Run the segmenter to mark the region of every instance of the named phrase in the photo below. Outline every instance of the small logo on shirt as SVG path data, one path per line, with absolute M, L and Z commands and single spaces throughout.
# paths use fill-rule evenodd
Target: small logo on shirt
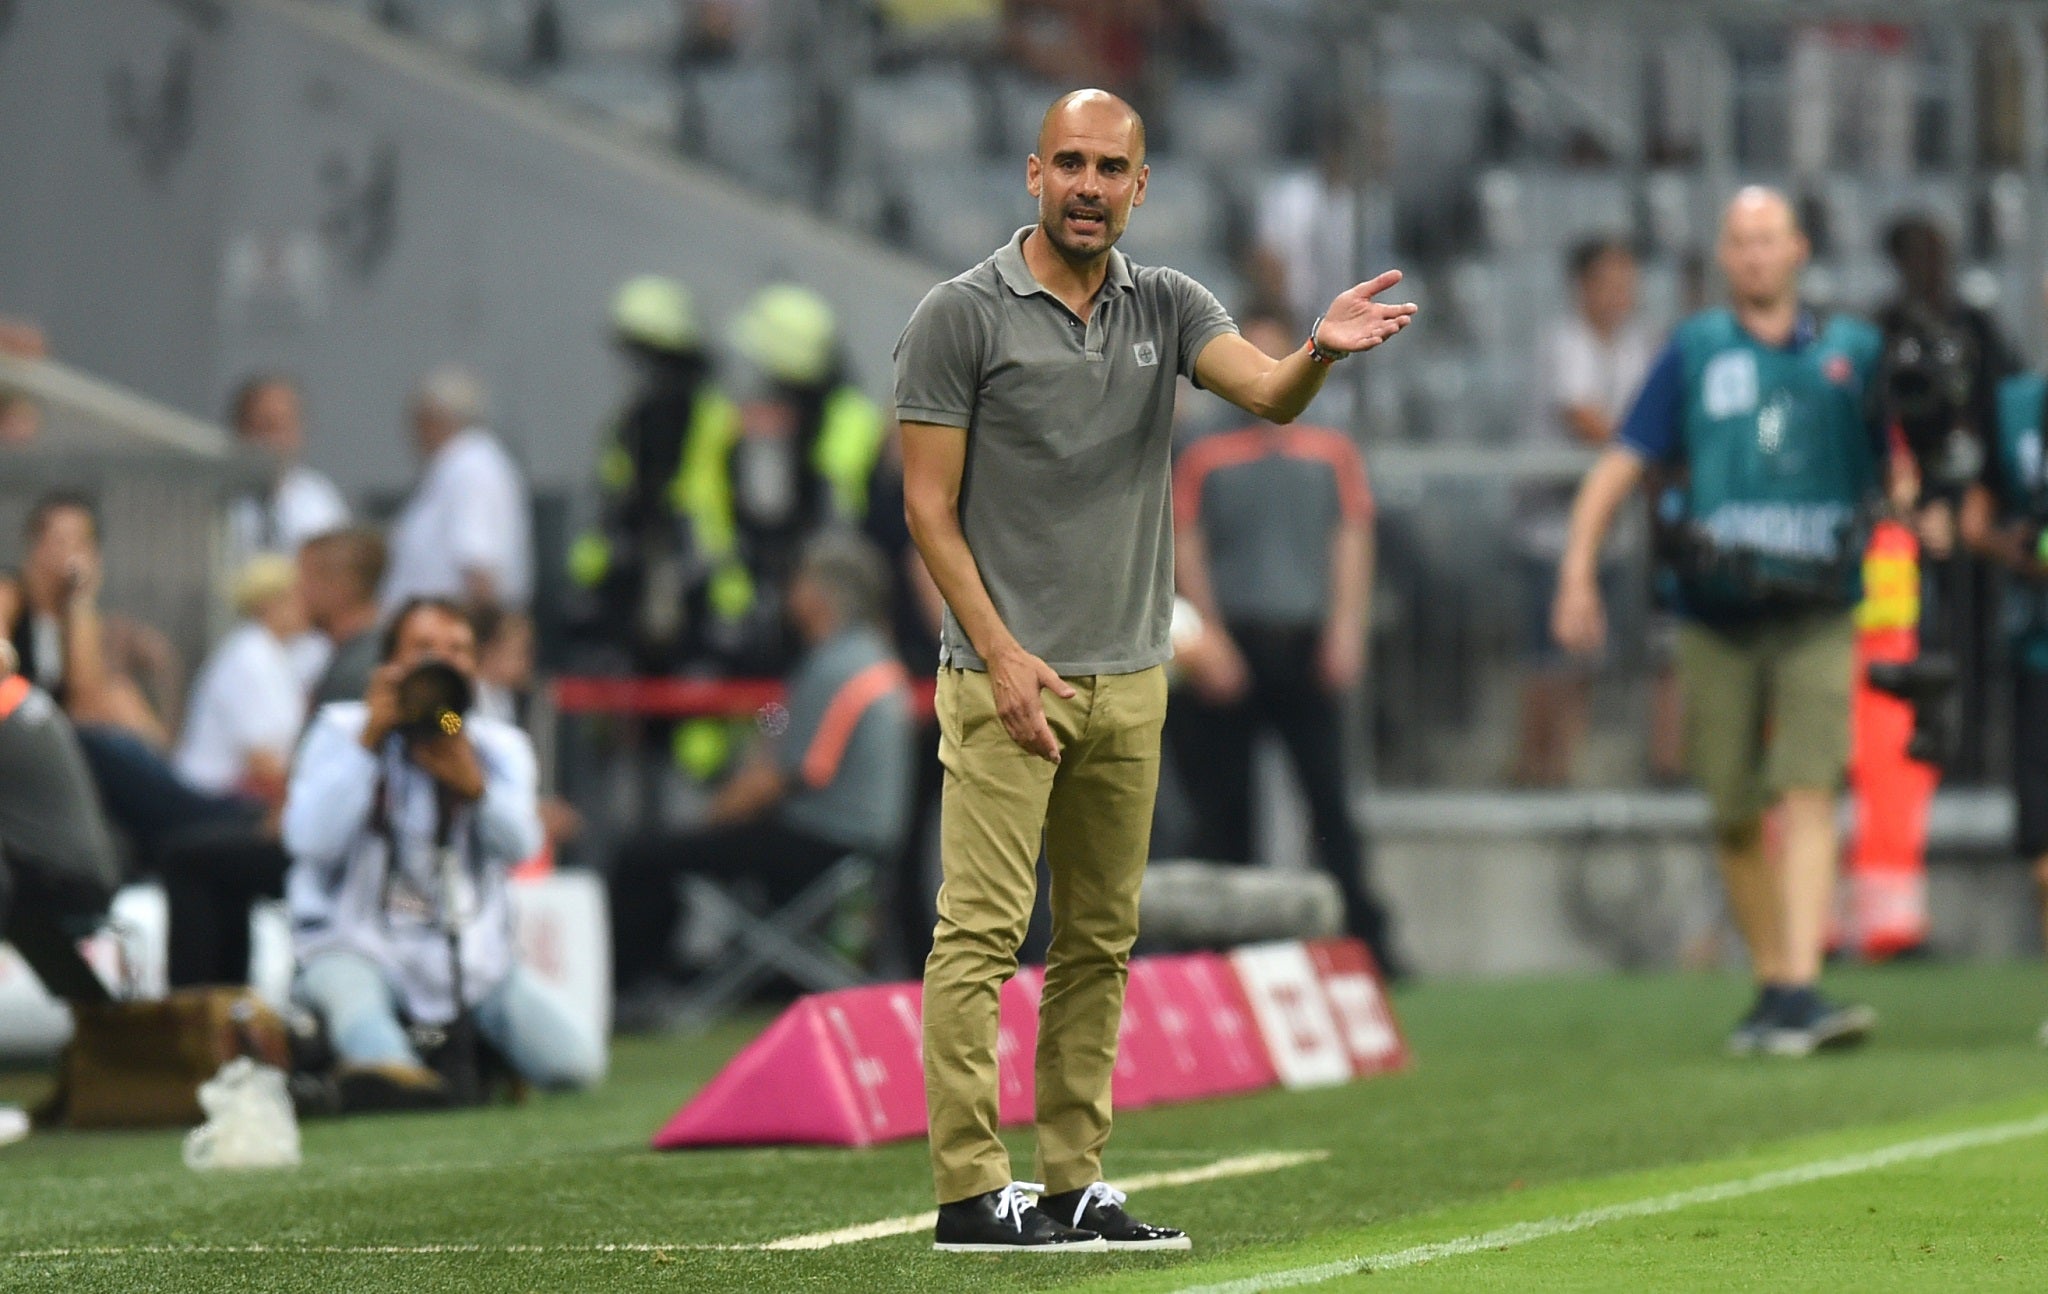
M 1702 374 L 1703 401 L 1708 417 L 1718 419 L 1729 418 L 1753 412 L 1757 407 L 1759 395 L 1759 377 L 1754 355 L 1745 350 L 1731 350 L 1713 357 Z
M 1136 362 L 1140 367 L 1147 367 L 1156 366 L 1158 362 L 1158 354 L 1156 346 L 1153 341 L 1142 341 L 1134 344 L 1133 349 Z
M 1847 386 L 1854 376 L 1853 364 L 1846 355 L 1834 354 L 1827 357 L 1823 364 L 1823 374 L 1829 382 L 1838 386 Z

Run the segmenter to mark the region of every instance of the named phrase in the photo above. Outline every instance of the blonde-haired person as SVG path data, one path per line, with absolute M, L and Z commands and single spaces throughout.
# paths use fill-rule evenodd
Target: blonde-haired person
M 173 762 L 178 772 L 193 788 L 211 794 L 239 794 L 270 806 L 281 804 L 286 766 L 306 717 L 306 694 L 291 646 L 307 627 L 293 559 L 268 553 L 249 560 L 238 574 L 232 591 L 239 621 L 214 649 L 199 673 Z

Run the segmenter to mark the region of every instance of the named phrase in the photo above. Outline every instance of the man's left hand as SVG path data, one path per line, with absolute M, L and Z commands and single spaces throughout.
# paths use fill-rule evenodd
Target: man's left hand
M 1370 350 L 1390 338 L 1410 323 L 1418 309 L 1414 303 L 1389 304 L 1377 302 L 1373 298 L 1399 284 L 1403 277 L 1399 270 L 1388 270 L 1367 282 L 1359 284 L 1339 295 L 1332 301 L 1317 330 L 1315 341 L 1325 350 L 1349 354 Z
M 484 774 L 474 748 L 465 735 L 456 735 L 412 742 L 408 751 L 411 761 L 461 800 L 471 801 L 481 798 L 485 789 Z

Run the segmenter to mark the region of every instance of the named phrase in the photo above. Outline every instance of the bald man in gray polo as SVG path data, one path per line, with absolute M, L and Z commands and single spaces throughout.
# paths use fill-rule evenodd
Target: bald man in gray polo
M 1169 450 L 1176 377 L 1184 374 L 1258 416 L 1288 422 L 1306 406 L 1336 358 L 1376 346 L 1404 327 L 1415 308 L 1371 299 L 1400 280 L 1394 271 L 1340 294 L 1297 352 L 1276 361 L 1243 340 L 1213 295 L 1178 270 L 1132 265 L 1114 246 L 1147 184 L 1142 120 L 1119 98 L 1077 90 L 1051 106 L 1025 175 L 1040 217 L 979 266 L 933 289 L 910 320 L 897 349 L 897 403 L 904 434 L 906 513 L 912 535 L 947 604 L 937 696 L 944 778 L 941 813 L 942 891 L 924 991 L 924 1056 L 940 1250 L 1187 1248 L 1185 1234 L 1133 1220 L 1100 1175 L 1111 1124 L 1110 1081 L 1158 773 L 1173 576 Z M 1051 871 L 1053 930 L 1040 1009 L 1036 1086 L 1039 1183 L 1017 1183 L 997 1130 L 997 992 L 1012 974 L 1032 905 L 1041 843 Z

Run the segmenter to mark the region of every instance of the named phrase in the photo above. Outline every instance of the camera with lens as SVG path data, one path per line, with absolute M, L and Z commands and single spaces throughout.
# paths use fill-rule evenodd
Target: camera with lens
M 1973 424 L 1980 356 L 1976 339 L 1960 321 L 1916 302 L 1901 308 L 1891 320 L 1885 338 L 1880 387 L 1888 419 L 1900 428 L 1926 488 L 1935 494 L 1954 495 L 1976 479 L 1983 465 L 1983 445 Z
M 1982 394 L 1978 388 L 1982 357 L 1976 336 L 1960 317 L 1918 300 L 1901 304 L 1886 320 L 1880 391 L 1889 423 L 1898 427 L 1922 484 L 1922 499 L 1954 501 L 1980 475 L 1984 461 L 1982 430 L 1975 425 Z M 1872 687 L 1909 703 L 1915 715 L 1908 753 L 1912 759 L 1938 765 L 1954 757 L 1960 736 L 1956 696 L 1959 669 L 1954 655 L 1937 645 L 1948 641 L 1948 626 L 1939 623 L 1922 625 L 1922 652 L 1912 661 L 1872 663 L 1867 674 Z
M 468 677 L 445 661 L 429 660 L 416 666 L 402 677 L 397 686 L 398 731 L 408 742 L 436 740 L 461 734 L 465 716 L 474 701 L 474 689 Z

